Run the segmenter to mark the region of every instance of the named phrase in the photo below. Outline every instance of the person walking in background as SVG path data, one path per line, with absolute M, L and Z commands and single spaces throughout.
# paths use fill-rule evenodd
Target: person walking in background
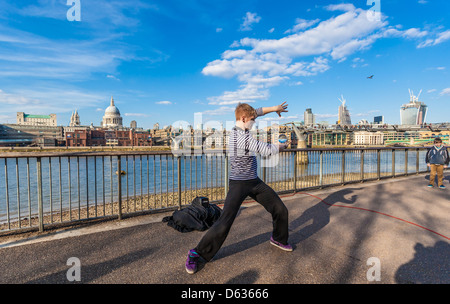
M 426 156 L 426 162 L 428 167 L 430 167 L 430 178 L 429 182 L 428 187 L 433 188 L 434 186 L 435 180 L 436 174 L 438 178 L 438 187 L 441 189 L 445 189 L 445 186 L 443 184 L 443 174 L 444 168 L 448 167 L 450 159 L 448 151 L 446 147 L 442 145 L 442 140 L 438 137 L 435 138 L 433 147 L 428 150 Z

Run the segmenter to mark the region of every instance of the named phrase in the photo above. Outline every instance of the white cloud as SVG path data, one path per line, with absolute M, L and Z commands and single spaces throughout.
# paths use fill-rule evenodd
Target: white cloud
M 365 67 L 369 65 L 366 62 L 365 64 L 365 60 L 361 58 L 357 57 L 352 60 L 353 63 L 351 65 L 352 68 Z
M 154 103 L 164 105 L 169 105 L 173 103 L 170 101 L 159 101 Z
M 106 77 L 110 79 L 117 80 L 115 81 L 119 81 L 121 80 L 117 78 L 113 75 L 107 75 Z
M 135 27 L 140 25 L 142 21 L 135 15 L 144 10 L 158 10 L 158 6 L 147 3 L 143 0 L 113 1 L 108 0 L 86 1 L 81 0 L 81 9 L 82 23 L 88 25 L 96 30 L 107 31 L 120 26 L 129 27 Z M 23 16 L 39 17 L 48 18 L 66 21 L 66 12 L 69 7 L 66 0 L 48 0 L 44 1 L 33 1 L 39 3 L 26 6 L 22 6 L 14 8 L 15 12 Z
M 315 118 L 329 118 L 338 117 L 338 114 L 313 114 L 317 117 Z
M 421 48 L 435 46 L 444 42 L 450 39 L 450 29 L 442 32 L 438 32 L 439 28 L 429 30 L 429 31 L 416 28 L 412 28 L 405 30 L 400 30 L 401 26 L 397 26 L 397 28 L 389 27 L 383 31 L 381 36 L 384 38 L 395 37 L 400 37 L 412 40 L 418 40 L 417 48 Z
M 233 48 L 240 47 L 240 42 L 238 41 L 234 41 L 230 46 L 230 48 Z
M 149 116 L 148 114 L 140 113 L 126 113 L 123 115 L 128 117 L 129 116 L 143 117 L 147 117 Z
M 309 28 L 314 25 L 320 21 L 320 19 L 311 20 L 307 20 L 299 18 L 297 18 L 296 21 L 296 23 L 294 27 L 285 31 L 285 34 L 294 33 L 298 32 L 307 28 Z
M 4 33 L 0 37 L 0 60 L 2 67 L 0 71 L 0 77 L 37 77 L 45 79 L 85 79 L 90 77 L 93 72 L 102 72 L 110 75 L 122 60 L 132 60 L 136 58 L 123 46 L 116 48 L 108 43 L 108 39 L 102 38 L 81 41 L 59 40 L 52 40 L 44 37 L 19 30 L 10 28 L 4 26 L 0 26 L 0 32 Z
M 284 116 L 278 117 L 280 116 L 272 117 L 266 117 L 258 118 L 259 121 L 272 121 L 270 122 L 275 123 L 278 121 L 284 121 L 289 120 L 287 121 L 297 120 L 299 119 L 298 115 L 292 115 L 288 116 Z
M 142 20 L 139 15 L 143 11 L 158 9 L 153 5 L 149 4 L 142 0 L 119 1 L 99 0 L 94 2 L 90 1 L 82 1 L 82 21 L 71 24 L 66 18 L 67 5 L 65 0 L 45 0 L 35 1 L 31 4 L 21 5 L 11 0 L 5 8 L 5 0 L 0 0 L 3 16 L 18 16 L 22 18 L 33 17 L 53 19 L 52 24 L 57 27 L 66 27 L 72 25 L 79 29 L 74 32 L 82 33 L 83 39 L 70 38 L 69 33 L 65 39 L 63 35 L 42 35 L 12 27 L 4 23 L 0 25 L 0 77 L 30 77 L 48 80 L 71 80 L 76 81 L 90 79 L 94 73 L 113 75 L 117 67 L 124 61 L 131 61 L 138 60 L 142 63 L 152 63 L 166 59 L 166 55 L 156 50 L 150 50 L 153 54 L 145 58 L 136 56 L 137 48 L 124 42 L 123 38 L 137 28 Z
M 449 95 L 450 95 L 450 87 L 448 88 L 443 89 L 440 93 L 440 96 Z
M 248 84 L 240 85 L 240 89 L 233 91 L 225 91 L 221 96 L 211 97 L 208 98 L 209 104 L 214 105 L 228 105 L 240 103 L 250 103 L 254 102 L 258 100 L 266 100 L 270 95 L 268 89 L 263 89 L 263 85 Z
M 81 92 L 75 89 L 67 87 L 60 87 L 56 88 L 48 87 L 41 87 L 38 89 L 23 89 L 16 91 L 10 91 L 6 92 L 0 89 L 0 114 L 7 114 L 11 116 L 17 112 L 23 111 L 36 114 L 61 113 L 69 113 L 73 111 L 75 106 L 79 109 L 86 107 L 100 106 L 108 103 L 107 99 L 103 96 L 86 92 Z
M 20 95 L 15 94 L 7 93 L 2 90 L 0 90 L 0 104 L 5 105 L 18 105 L 22 106 L 26 105 L 37 104 L 37 101 L 30 100 L 30 99 Z
M 205 115 L 209 115 L 213 116 L 224 115 L 231 113 L 229 112 L 234 112 L 235 108 L 233 107 L 222 106 L 222 107 L 212 110 L 206 110 L 202 112 L 198 112 Z
M 278 85 L 294 77 L 302 77 L 313 76 L 327 71 L 330 67 L 330 60 L 326 57 L 331 56 L 332 59 L 339 60 L 357 51 L 369 48 L 381 35 L 375 32 L 387 24 L 384 20 L 367 22 L 366 11 L 356 8 L 352 5 L 326 7 L 330 10 L 344 10 L 344 13 L 321 22 L 317 19 L 313 20 L 296 19 L 296 24 L 288 33 L 294 33 L 279 39 L 266 39 L 244 38 L 233 43 L 228 50 L 223 52 L 221 58 L 208 63 L 201 72 L 205 75 L 227 78 L 236 77 L 242 84 L 236 91 L 224 91 L 222 95 L 208 98 L 210 104 L 219 105 L 227 105 L 242 102 L 251 102 L 268 99 L 270 95 L 269 88 Z
M 325 9 L 329 10 L 330 11 L 353 11 L 356 9 L 354 5 L 352 4 L 348 4 L 342 3 L 344 4 L 334 4 L 326 6 Z
M 433 45 L 436 45 L 441 43 L 450 39 L 450 30 L 448 30 L 438 34 L 438 36 L 433 43 Z
M 423 31 L 419 29 L 415 28 L 411 28 L 403 32 L 402 36 L 406 38 L 421 38 L 427 35 L 428 33 L 427 31 Z
M 326 10 L 340 13 L 322 21 L 318 19 L 308 20 L 297 18 L 294 26 L 285 32 L 285 36 L 278 39 L 259 39 L 252 37 L 246 37 L 232 43 L 229 49 L 224 51 L 219 59 L 210 62 L 201 70 L 204 75 L 228 78 L 236 77 L 241 83 L 237 90 L 227 90 L 220 95 L 208 98 L 209 104 L 218 105 L 228 105 L 240 102 L 255 102 L 259 100 L 267 100 L 270 96 L 270 88 L 286 82 L 291 85 L 296 82 L 301 83 L 294 77 L 307 77 L 317 75 L 331 69 L 332 61 L 341 62 L 355 53 L 369 49 L 377 40 L 387 38 L 399 38 L 422 41 L 431 35 L 429 31 L 416 28 L 402 30 L 402 26 L 388 26 L 388 17 L 381 13 L 379 19 L 368 20 L 367 10 L 357 8 L 352 4 L 326 5 Z M 431 44 L 438 44 L 450 38 L 450 30 L 437 35 Z M 352 62 L 352 67 L 363 67 L 368 65 L 362 58 Z M 251 15 L 247 20 L 257 20 L 257 14 Z
M 354 11 L 350 11 L 321 22 L 315 27 L 303 32 L 294 34 L 278 39 L 268 39 L 260 40 L 252 38 L 245 38 L 240 41 L 241 46 L 252 47 L 254 52 L 264 53 L 273 52 L 289 57 L 300 57 L 314 55 L 327 54 L 338 48 L 342 48 L 346 45 L 355 41 L 363 44 L 368 44 L 375 41 L 378 36 L 369 39 L 365 38 L 388 23 L 382 20 L 378 21 L 368 22 L 366 12 L 360 8 Z M 352 47 L 353 51 L 357 50 L 357 47 Z
M 350 113 L 352 117 L 369 117 L 373 115 L 374 115 L 374 113 L 382 112 L 379 110 L 372 110 L 362 113 L 355 113 L 357 114 Z
M 446 30 L 446 31 L 440 33 L 439 32 L 433 40 L 433 38 L 429 38 L 424 41 L 424 42 L 421 43 L 416 47 L 421 48 L 425 47 L 434 46 L 440 44 L 450 39 L 450 30 Z
M 252 25 L 259 22 L 261 19 L 262 18 L 255 13 L 247 12 L 245 17 L 243 18 L 244 20 L 240 27 L 240 30 L 243 31 L 251 31 L 252 29 Z

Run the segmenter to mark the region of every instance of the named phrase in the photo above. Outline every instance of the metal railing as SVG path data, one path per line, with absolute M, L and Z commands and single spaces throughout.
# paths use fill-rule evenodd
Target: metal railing
M 71 224 L 82 221 L 109 218 L 122 218 L 130 215 L 176 209 L 188 204 L 197 196 L 204 196 L 209 198 L 211 202 L 222 202 L 225 198 L 228 188 L 229 159 L 226 153 L 208 152 L 198 155 L 185 155 L 177 156 L 169 152 L 135 152 L 124 152 L 3 153 L 0 158 L 0 199 L 0 232 L 31 230 L 43 231 L 46 227 Z M 426 148 L 411 148 L 352 148 L 330 149 L 298 149 L 281 151 L 270 163 L 264 158 L 259 157 L 258 176 L 268 184 L 277 192 L 289 192 L 399 176 L 427 172 L 425 161 Z

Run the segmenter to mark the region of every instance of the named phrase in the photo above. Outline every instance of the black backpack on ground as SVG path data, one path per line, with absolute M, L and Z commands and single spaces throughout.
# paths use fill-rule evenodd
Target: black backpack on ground
M 189 232 L 195 230 L 202 231 L 206 230 L 212 226 L 222 213 L 222 209 L 215 205 L 209 203 L 209 199 L 205 197 L 196 197 L 191 203 L 191 204 L 181 210 L 177 210 L 173 212 L 172 216 L 168 216 L 163 218 L 162 222 L 167 222 L 167 225 L 181 232 Z

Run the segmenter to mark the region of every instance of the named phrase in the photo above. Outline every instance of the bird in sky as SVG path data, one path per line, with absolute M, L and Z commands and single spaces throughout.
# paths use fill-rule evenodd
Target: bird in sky
M 366 77 L 369 79 L 373 79 L 374 75 L 370 75 L 372 76 Z

